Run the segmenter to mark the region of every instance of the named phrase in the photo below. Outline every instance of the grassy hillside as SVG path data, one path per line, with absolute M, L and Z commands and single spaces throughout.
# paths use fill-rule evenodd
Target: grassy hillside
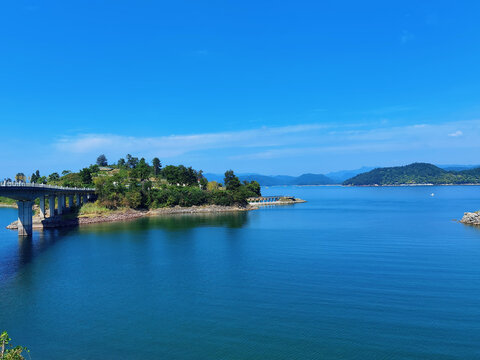
M 480 184 L 480 168 L 458 171 L 448 171 L 431 164 L 425 163 L 414 163 L 406 166 L 378 168 L 355 176 L 345 181 L 343 185 L 392 185 L 415 184 Z
M 0 207 L 1 205 L 8 206 L 12 206 L 16 205 L 16 201 L 12 199 L 0 196 Z

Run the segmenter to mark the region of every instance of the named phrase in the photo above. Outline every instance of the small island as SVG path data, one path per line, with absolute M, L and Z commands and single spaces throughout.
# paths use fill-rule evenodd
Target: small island
M 476 211 L 478 212 L 465 212 L 464 215 L 460 221 L 462 223 L 468 225 L 480 226 L 480 211 Z
M 278 205 L 292 204 L 304 201 L 290 196 L 279 196 L 277 201 L 262 202 L 261 186 L 255 181 L 240 181 L 232 170 L 225 171 L 224 184 L 214 181 L 208 181 L 201 170 L 196 170 L 191 167 L 170 165 L 163 167 L 159 158 L 153 158 L 151 165 L 143 158 L 138 158 L 129 154 L 110 165 L 104 155 L 100 155 L 95 163 L 76 172 L 64 170 L 61 175 L 55 172 L 47 176 L 41 176 L 39 169 L 28 178 L 19 172 L 14 179 L 18 182 L 26 182 L 71 188 L 95 188 L 95 195 L 91 202 L 70 204 L 69 211 L 60 215 L 51 212 L 47 202 L 46 211 L 49 217 L 45 218 L 39 210 L 39 199 L 36 199 L 34 207 L 33 228 L 52 228 L 104 222 L 123 221 L 146 216 L 153 216 L 165 214 L 182 214 L 242 211 L 257 209 L 259 205 Z M 6 206 L 15 206 L 15 200 L 0 197 L 0 203 Z M 16 220 L 6 228 L 17 229 L 18 224 Z

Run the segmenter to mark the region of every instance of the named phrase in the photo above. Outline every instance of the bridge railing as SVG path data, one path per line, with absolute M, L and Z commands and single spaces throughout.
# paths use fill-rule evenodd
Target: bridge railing
M 31 183 L 21 182 L 11 182 L 4 181 L 0 182 L 0 187 L 26 187 L 30 188 L 32 187 L 36 188 L 40 188 L 56 190 L 74 190 L 91 191 L 95 191 L 95 188 L 88 188 L 70 187 L 58 186 L 42 184 Z

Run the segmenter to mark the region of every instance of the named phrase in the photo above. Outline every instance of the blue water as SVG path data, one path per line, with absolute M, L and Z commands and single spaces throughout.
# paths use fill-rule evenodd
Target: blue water
M 409 359 L 480 359 L 480 230 L 457 223 L 463 212 L 480 209 L 480 187 L 444 187 L 370 188 L 316 187 L 277 187 L 264 189 L 264 194 L 288 194 L 306 199 L 309 203 L 267 208 L 247 213 L 211 216 L 179 216 L 143 219 L 127 223 L 91 225 L 76 229 L 36 232 L 31 240 L 19 240 L 16 233 L 2 228 L 16 217 L 15 209 L 0 209 L 0 329 L 8 330 L 15 342 L 30 347 L 32 359 Z

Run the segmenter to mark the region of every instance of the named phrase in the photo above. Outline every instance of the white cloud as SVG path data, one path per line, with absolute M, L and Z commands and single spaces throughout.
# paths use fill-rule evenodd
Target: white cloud
M 448 136 L 453 137 L 458 137 L 463 135 L 463 132 L 459 130 L 456 131 L 452 133 L 449 133 Z
M 76 136 L 65 136 L 58 140 L 54 145 L 57 150 L 66 155 L 70 154 L 80 156 L 87 155 L 91 156 L 106 153 L 112 158 L 123 156 L 128 153 L 149 158 L 156 156 L 166 159 L 179 159 L 183 161 L 192 157 L 210 159 L 213 153 L 216 159 L 268 159 L 288 157 L 296 157 L 300 158 L 314 154 L 324 154 L 330 157 L 341 154 L 350 154 L 355 157 L 368 153 L 397 152 L 416 150 L 419 154 L 430 149 L 475 148 L 480 147 L 478 140 L 480 136 L 480 120 L 467 121 L 438 124 L 421 124 L 395 127 L 383 125 L 376 128 L 370 128 L 363 124 L 307 124 L 279 127 L 263 127 L 244 131 L 149 137 L 124 136 L 115 134 L 83 134 Z M 450 143 L 445 141 L 445 134 L 455 137 L 463 136 L 462 142 Z M 466 134 L 456 129 L 460 127 L 464 130 Z
M 137 153 L 155 154 L 166 158 L 173 157 L 192 152 L 211 149 L 281 146 L 297 143 L 308 134 L 325 128 L 328 126 L 316 124 L 306 124 L 282 127 L 264 127 L 256 129 L 234 132 L 227 132 L 151 137 L 140 137 L 124 136 L 113 134 L 83 134 L 76 136 L 66 136 L 61 138 L 55 143 L 55 147 L 62 152 L 82 154 L 101 152 L 108 152 L 116 154 Z

